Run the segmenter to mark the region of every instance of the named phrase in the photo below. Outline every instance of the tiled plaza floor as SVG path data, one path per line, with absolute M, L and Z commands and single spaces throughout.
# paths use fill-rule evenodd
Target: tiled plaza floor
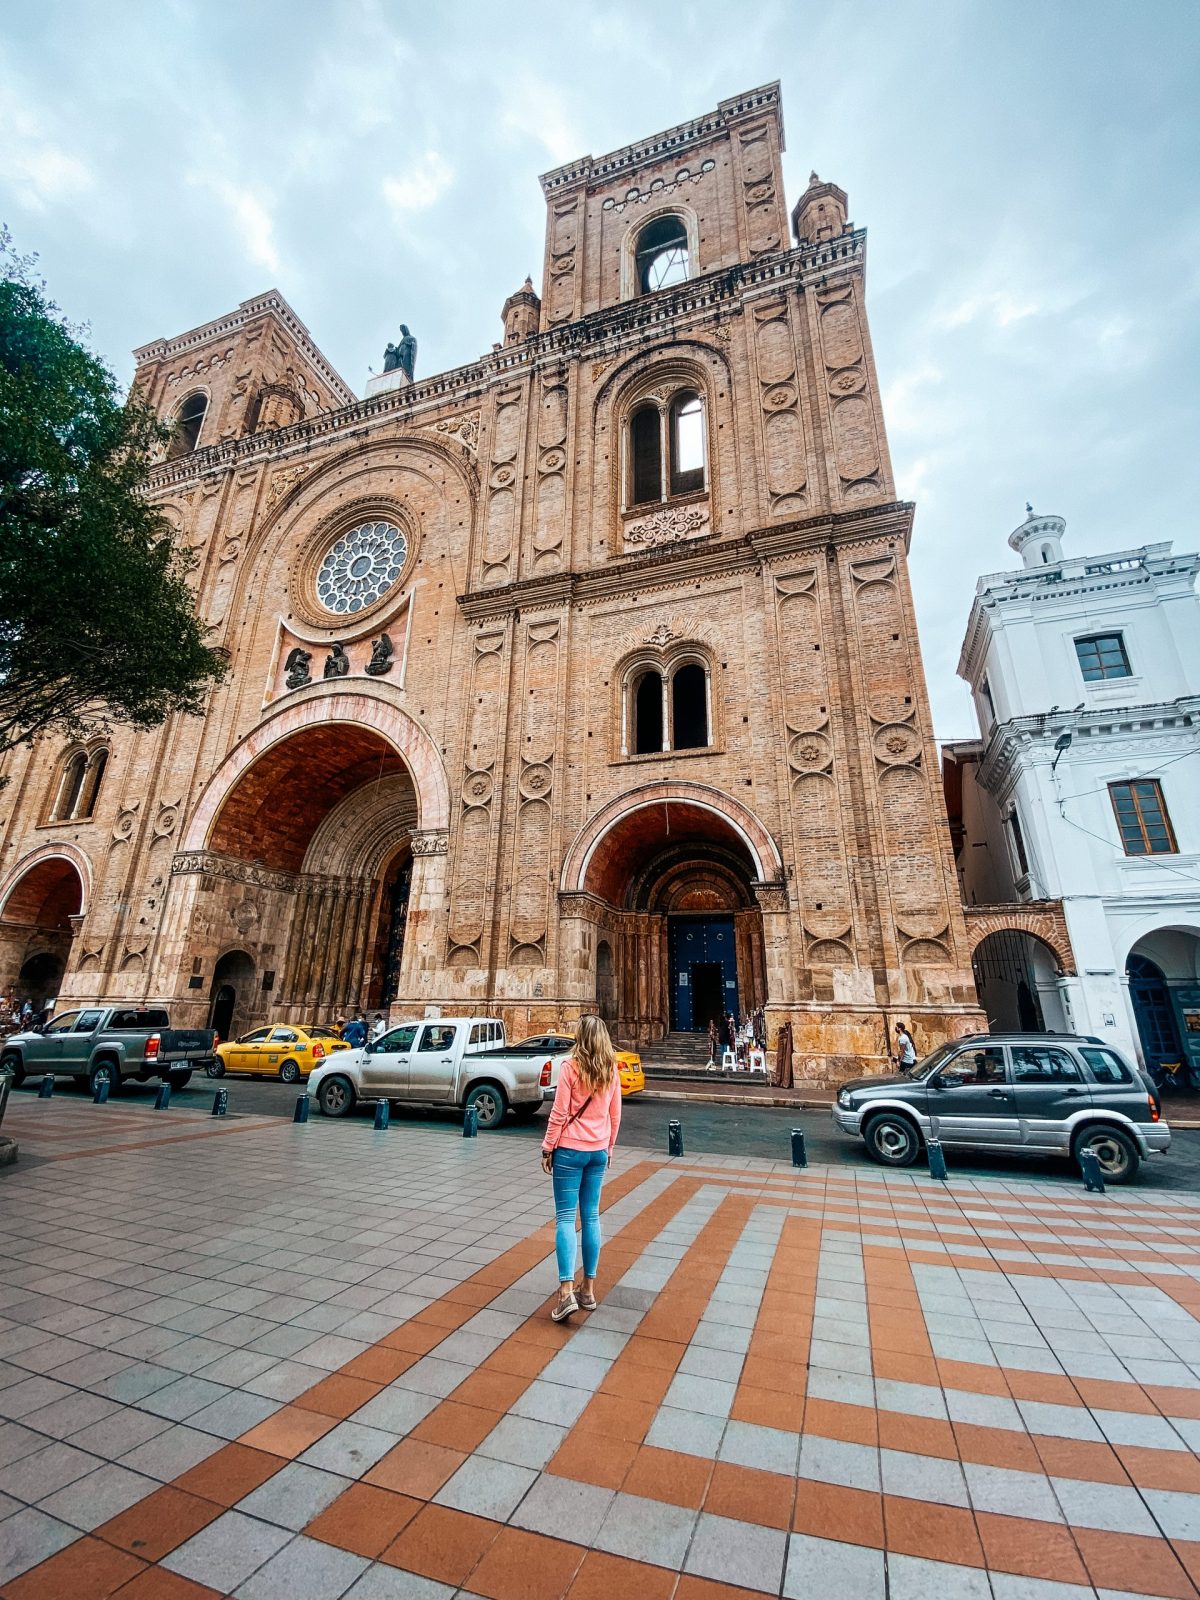
M 451 1130 L 283 1123 L 99 1106 L 64 1096 L 9 1111 L 23 1163 L 0 1177 L 0 1595 L 9 1600 L 195 1600 L 232 1594 L 247 1600 L 467 1600 L 746 1600 L 767 1595 L 824 1600 L 1059 1600 L 1197 1596 L 1200 1572 L 1200 1199 L 1132 1190 L 1100 1197 L 1036 1179 L 935 1184 L 926 1176 L 620 1153 L 607 1187 L 601 1308 L 559 1329 L 545 1315 L 554 1286 L 548 1187 L 527 1141 L 458 1138 Z

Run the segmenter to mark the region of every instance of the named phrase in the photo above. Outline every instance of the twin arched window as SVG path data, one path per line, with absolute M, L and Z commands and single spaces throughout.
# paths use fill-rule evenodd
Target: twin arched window
M 712 744 L 709 676 L 706 664 L 694 657 L 681 657 L 663 667 L 643 664 L 632 669 L 628 677 L 625 712 L 625 753 L 629 755 L 707 748 Z
M 58 780 L 49 814 L 49 821 L 87 820 L 92 816 L 107 763 L 108 751 L 105 747 L 89 752 L 78 748 L 65 760 Z
M 637 405 L 630 415 L 628 429 L 627 502 L 630 507 L 641 507 L 704 490 L 706 479 L 706 446 L 704 404 L 700 392 L 682 387 L 666 400 L 650 398 Z
M 194 452 L 198 448 L 199 440 L 209 404 L 207 395 L 201 391 L 197 391 L 186 397 L 178 409 L 174 419 L 174 435 L 168 447 L 167 459 L 173 460 Z
M 637 293 L 644 294 L 685 281 L 690 275 L 690 258 L 686 223 L 680 215 L 666 214 L 650 220 L 638 234 L 634 248 L 634 264 Z

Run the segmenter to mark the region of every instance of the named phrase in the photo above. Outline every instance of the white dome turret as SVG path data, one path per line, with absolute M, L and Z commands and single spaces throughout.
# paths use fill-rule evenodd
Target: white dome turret
M 1058 516 L 1035 514 L 1031 505 L 1026 503 L 1026 520 L 1009 535 L 1008 543 L 1021 557 L 1025 568 L 1033 569 L 1063 561 L 1062 539 L 1065 532 L 1065 519 Z

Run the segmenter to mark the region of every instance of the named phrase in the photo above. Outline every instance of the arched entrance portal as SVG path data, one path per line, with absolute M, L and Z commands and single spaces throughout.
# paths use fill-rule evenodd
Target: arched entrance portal
M 627 796 L 592 821 L 570 849 L 564 871 L 563 890 L 586 897 L 594 929 L 592 958 L 596 1006 L 614 1021 L 619 1038 L 645 1044 L 671 1034 L 705 1034 L 710 1021 L 730 1011 L 742 1017 L 768 1001 L 762 917 L 754 887 L 765 879 L 763 856 L 775 867 L 775 848 L 756 820 L 721 794 L 698 785 L 675 785 Z
M 1200 1090 L 1200 936 L 1188 928 L 1159 929 L 1137 941 L 1127 958 L 1126 969 L 1131 1003 L 1145 1065 L 1157 1081 L 1167 1081 L 1179 1087 Z
M 256 980 L 257 975 L 254 961 L 246 951 L 237 950 L 225 953 L 216 964 L 211 985 L 209 1026 L 215 1030 L 221 1040 L 235 1038 L 261 1020 L 257 1007 Z
M 1055 952 L 1041 939 L 1020 929 L 1004 928 L 986 935 L 976 947 L 971 960 L 980 1003 L 987 1017 L 989 1028 L 999 1031 L 1045 1032 L 1069 1031 L 1069 1024 L 1059 991 L 1058 979 L 1061 974 Z
M 46 854 L 20 871 L 0 899 L 0 987 L 22 1001 L 28 999 L 37 1011 L 56 1000 L 71 953 L 75 925 L 84 907 L 84 883 L 78 866 L 64 854 Z

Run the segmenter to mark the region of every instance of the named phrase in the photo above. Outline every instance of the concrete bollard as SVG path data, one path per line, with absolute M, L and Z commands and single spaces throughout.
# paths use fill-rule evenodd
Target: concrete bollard
M 54 1079 L 52 1074 L 46 1074 L 42 1078 L 38 1093 L 39 1099 L 47 1099 L 52 1097 L 54 1086 Z
M 214 1117 L 227 1115 L 228 1106 L 228 1090 L 223 1088 L 217 1090 L 215 1094 L 211 1113 Z
M 93 1091 L 93 1104 L 106 1104 L 109 1098 L 110 1084 L 107 1079 L 102 1079 L 97 1082 Z
M 671 1120 L 668 1124 L 668 1154 L 672 1157 L 682 1156 L 684 1151 L 682 1125 L 679 1120 Z
M 1098 1158 L 1094 1151 L 1085 1148 L 1078 1151 L 1078 1159 L 1087 1192 L 1106 1193 L 1105 1184 Z
M 158 1088 L 154 1105 L 154 1109 L 161 1110 L 169 1108 L 171 1091 L 169 1084 L 163 1083 Z
M 376 1105 L 374 1121 L 374 1129 L 378 1131 L 387 1130 L 389 1126 L 389 1102 L 385 1100 L 379 1100 Z
M 791 1144 L 792 1166 L 798 1168 L 807 1168 L 807 1160 L 804 1134 L 801 1129 L 793 1128 L 791 1132 Z
M 463 1120 L 463 1138 L 476 1138 L 478 1133 L 478 1110 L 476 1105 L 471 1104 L 464 1107 Z
M 932 1137 L 927 1140 L 927 1149 L 929 1172 L 932 1178 L 947 1182 L 948 1176 L 944 1154 L 940 1140 Z
M 303 1124 L 309 1120 L 310 1108 L 310 1098 L 305 1092 L 298 1097 L 294 1111 L 293 1122 L 297 1124 Z

